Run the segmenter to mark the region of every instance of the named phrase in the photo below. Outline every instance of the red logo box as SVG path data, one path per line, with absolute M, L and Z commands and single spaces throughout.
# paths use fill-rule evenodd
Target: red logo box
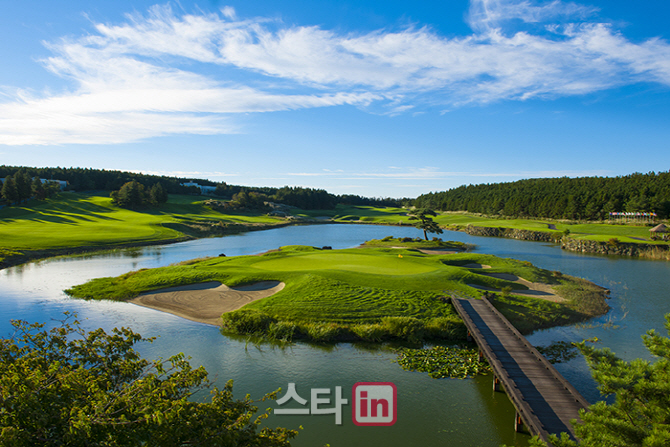
M 352 411 L 352 419 L 355 425 L 362 426 L 390 426 L 395 424 L 397 417 L 397 389 L 394 383 L 390 382 L 358 382 L 353 386 L 352 395 L 353 406 Z

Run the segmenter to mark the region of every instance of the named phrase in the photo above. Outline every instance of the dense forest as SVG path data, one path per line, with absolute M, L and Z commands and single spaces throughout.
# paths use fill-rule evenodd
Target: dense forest
M 215 187 L 213 194 L 224 199 L 232 199 L 236 197 L 261 197 L 268 200 L 305 209 L 332 209 L 339 203 L 354 205 L 385 206 L 401 206 L 401 201 L 389 198 L 370 198 L 353 195 L 334 195 L 322 189 L 317 189 L 285 186 L 281 188 L 267 187 L 254 187 L 231 185 L 224 182 L 217 183 L 206 179 L 184 178 L 160 176 L 112 170 L 80 168 L 39 168 L 1 165 L 0 170 L 0 179 L 10 178 L 14 184 L 14 178 L 20 173 L 19 178 L 38 179 L 67 181 L 67 190 L 80 192 L 89 191 L 117 191 L 130 182 L 136 182 L 148 192 L 158 185 L 162 191 L 171 194 L 197 194 L 201 192 L 194 186 L 182 186 L 183 183 L 196 183 L 202 186 Z M 30 195 L 17 199 L 13 197 L 2 197 L 9 203 L 19 202 Z M 409 203 L 409 198 L 403 200 Z
M 513 182 L 462 186 L 442 192 L 424 194 L 415 199 L 414 205 L 420 208 L 428 208 L 444 211 L 463 211 L 492 215 L 581 220 L 606 220 L 610 212 L 656 212 L 661 219 L 667 219 L 670 215 L 670 171 L 657 173 L 651 172 L 646 174 L 636 173 L 630 175 L 616 177 L 550 178 L 530 179 Z

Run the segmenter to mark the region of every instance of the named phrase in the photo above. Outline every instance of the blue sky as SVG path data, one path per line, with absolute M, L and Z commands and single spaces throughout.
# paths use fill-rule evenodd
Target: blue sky
M 422 1 L 233 1 L 115 2 L 3 0 L 0 27 L 0 164 L 39 166 L 78 166 L 202 178 L 242 185 L 319 187 L 335 193 L 373 196 L 412 197 L 465 184 L 489 183 L 536 177 L 613 176 L 670 169 L 670 5 L 666 0 L 573 2 L 522 0 Z

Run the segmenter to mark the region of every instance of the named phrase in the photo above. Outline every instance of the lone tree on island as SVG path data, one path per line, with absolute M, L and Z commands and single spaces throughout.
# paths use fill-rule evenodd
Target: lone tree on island
M 439 225 L 429 216 L 437 216 L 436 212 L 430 209 L 425 208 L 409 213 L 409 220 L 418 220 L 419 222 L 415 223 L 414 226 L 419 229 L 423 230 L 425 240 L 428 240 L 427 234 L 428 232 L 438 234 L 442 234 L 443 232 Z

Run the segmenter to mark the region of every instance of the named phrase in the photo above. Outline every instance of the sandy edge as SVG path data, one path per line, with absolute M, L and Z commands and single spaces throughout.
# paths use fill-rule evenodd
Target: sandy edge
M 264 281 L 253 284 L 231 288 L 217 281 L 166 288 L 145 293 L 129 301 L 130 303 L 173 314 L 193 321 L 220 326 L 221 322 L 220 316 L 224 313 L 236 310 L 251 302 L 270 296 L 284 289 L 285 283 L 277 281 Z
M 566 301 L 564 298 L 556 294 L 552 286 L 544 283 L 532 282 L 512 274 L 504 273 L 480 273 L 480 274 L 500 279 L 506 280 L 525 285 L 530 290 L 511 290 L 513 294 L 518 295 L 532 297 L 560 303 Z M 501 290 L 493 288 L 471 284 L 467 285 L 477 289 L 498 292 Z

